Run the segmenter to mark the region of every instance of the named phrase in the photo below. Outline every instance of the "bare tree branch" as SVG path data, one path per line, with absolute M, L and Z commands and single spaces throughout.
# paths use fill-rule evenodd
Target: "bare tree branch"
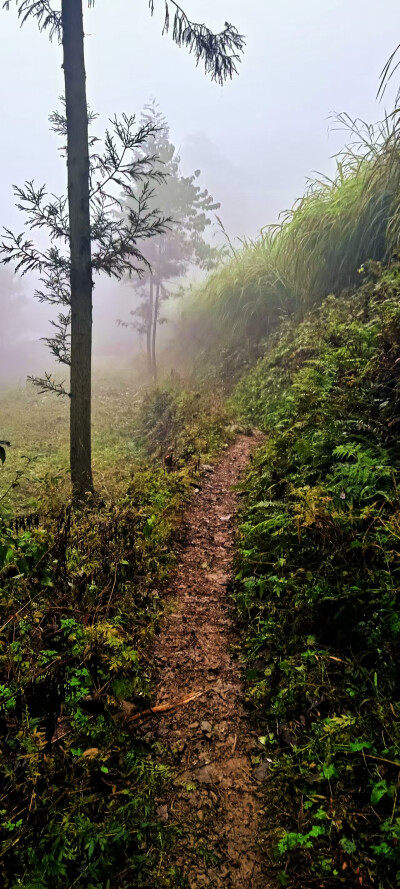
M 45 394 L 47 392 L 51 392 L 60 397 L 70 397 L 70 392 L 64 387 L 64 382 L 58 383 L 55 381 L 51 374 L 45 373 L 45 377 L 43 378 L 28 376 L 28 381 L 39 388 L 41 394 Z

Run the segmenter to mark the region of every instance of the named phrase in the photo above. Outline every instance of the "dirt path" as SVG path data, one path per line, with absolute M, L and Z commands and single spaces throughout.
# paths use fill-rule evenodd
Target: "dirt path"
M 185 541 L 182 547 L 180 566 L 171 589 L 175 604 L 175 610 L 167 616 L 160 636 L 155 645 L 155 657 L 159 674 L 157 703 L 174 700 L 192 691 L 205 692 L 201 697 L 159 718 L 154 728 L 157 740 L 173 754 L 177 763 L 175 791 L 168 799 L 159 800 L 158 814 L 165 822 L 183 827 L 183 834 L 165 868 L 176 867 L 187 875 L 191 889 L 206 887 L 230 889 L 268 889 L 269 883 L 263 872 L 263 855 L 257 844 L 257 834 L 262 802 L 256 768 L 251 763 L 251 752 L 256 753 L 258 734 L 252 731 L 243 703 L 244 695 L 240 663 L 233 652 L 239 641 L 232 622 L 231 607 L 227 585 L 231 576 L 234 553 L 234 514 L 237 508 L 237 497 L 231 487 L 239 481 L 256 442 L 255 438 L 240 435 L 213 471 L 206 472 L 199 492 L 191 503 L 184 521 Z

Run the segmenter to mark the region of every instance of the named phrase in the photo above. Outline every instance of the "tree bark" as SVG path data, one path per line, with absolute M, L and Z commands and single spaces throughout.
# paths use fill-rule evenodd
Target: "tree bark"
M 67 130 L 67 155 L 71 269 L 70 274 L 71 300 L 70 451 L 71 480 L 74 499 L 82 500 L 87 492 L 93 492 L 91 460 L 91 370 L 92 348 L 92 279 L 89 180 L 88 116 L 87 109 L 82 0 L 62 0 L 63 52 Z
M 153 373 L 152 350 L 152 340 L 153 318 L 154 289 L 153 275 L 150 275 L 149 292 L 149 308 L 147 330 L 147 351 L 148 371 L 150 377 Z
M 153 376 L 154 382 L 157 382 L 157 378 L 158 374 L 156 356 L 156 343 L 157 329 L 159 308 L 160 294 L 160 284 L 161 283 L 157 282 L 156 289 L 156 294 L 154 306 L 153 330 L 152 333 L 152 360 Z

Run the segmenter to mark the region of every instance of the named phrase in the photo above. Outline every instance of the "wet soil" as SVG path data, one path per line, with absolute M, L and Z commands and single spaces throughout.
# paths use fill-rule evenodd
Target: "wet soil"
M 243 666 L 238 656 L 239 643 L 229 591 L 235 548 L 235 514 L 238 508 L 238 497 L 233 488 L 240 480 L 257 442 L 257 437 L 240 435 L 215 467 L 206 467 L 200 489 L 191 502 L 184 520 L 184 540 L 180 554 L 180 564 L 170 588 L 173 608 L 164 621 L 162 631 L 155 644 L 154 656 L 158 671 L 157 704 L 179 700 L 192 692 L 203 692 L 198 698 L 158 717 L 152 724 L 152 735 L 175 760 L 174 790 L 167 798 L 158 800 L 158 816 L 168 825 L 178 825 L 181 833 L 166 864 L 166 870 L 174 868 L 185 873 L 190 889 L 221 889 L 270 889 L 263 849 L 259 841 L 259 829 L 263 819 L 261 786 L 266 764 L 254 764 L 251 757 L 261 752 L 257 736 L 244 703 Z

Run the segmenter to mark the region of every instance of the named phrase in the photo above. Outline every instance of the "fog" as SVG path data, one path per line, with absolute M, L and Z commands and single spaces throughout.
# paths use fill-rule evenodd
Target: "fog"
M 163 2 L 156 0 L 154 18 L 150 16 L 147 0 L 115 0 L 111 3 L 97 0 L 94 9 L 86 10 L 86 61 L 90 107 L 100 115 L 95 130 L 100 135 L 113 113 L 139 113 L 151 96 L 156 97 L 170 125 L 172 141 L 180 148 L 184 173 L 201 168 L 201 181 L 221 203 L 220 215 L 231 238 L 254 237 L 262 226 L 277 219 L 303 191 L 306 178 L 316 171 L 331 172 L 334 162 L 332 157 L 346 138 L 335 127 L 329 115 L 343 111 L 371 122 L 382 116 L 384 107 L 376 100 L 379 72 L 396 44 L 399 20 L 397 0 L 381 0 L 378 17 L 376 4 L 362 0 L 302 0 L 283 0 L 278 4 L 257 0 L 213 0 L 186 0 L 185 8 L 191 19 L 202 20 L 218 31 L 227 18 L 246 36 L 247 46 L 238 76 L 222 88 L 206 78 L 186 51 L 175 46 L 169 36 L 162 36 Z M 12 186 L 33 178 L 54 193 L 65 191 L 65 162 L 59 157 L 57 139 L 48 129 L 48 115 L 56 106 L 63 89 L 60 48 L 38 32 L 33 21 L 20 30 L 14 8 L 9 12 L 0 10 L 0 108 L 2 137 L 0 143 L 0 225 L 22 232 L 24 223 L 14 206 Z M 48 332 L 48 310 L 31 299 L 35 281 L 27 277 L 14 283 L 9 271 L 0 274 L 1 322 L 0 347 L 0 385 L 47 368 L 48 361 L 39 338 Z M 116 318 L 129 315 L 132 304 L 132 287 L 101 280 L 96 282 L 94 335 L 96 357 L 128 356 L 137 345 L 133 332 L 118 328 Z

